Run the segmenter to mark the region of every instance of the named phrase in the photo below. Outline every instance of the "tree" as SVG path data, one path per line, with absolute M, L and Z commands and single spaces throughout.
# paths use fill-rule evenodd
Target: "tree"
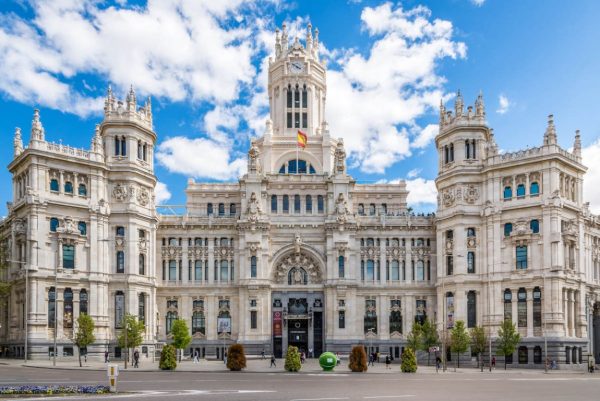
M 286 371 L 293 372 L 298 372 L 301 368 L 301 364 L 300 355 L 297 347 L 293 346 L 289 346 L 286 354 L 285 363 L 284 367 Z
M 367 356 L 365 350 L 363 346 L 357 345 L 352 348 L 351 353 L 349 359 L 349 369 L 353 372 L 366 372 L 368 368 L 367 360 Z
M 504 366 L 506 371 L 506 356 L 513 354 L 521 338 L 514 324 L 509 320 L 504 320 L 501 325 L 498 332 L 497 346 L 497 350 L 498 354 L 504 356 Z
M 141 345 L 143 341 L 143 336 L 145 332 L 145 326 L 143 322 L 139 321 L 136 316 L 130 314 L 126 314 L 124 318 L 124 328 L 121 332 L 118 337 L 118 342 L 120 347 L 126 349 L 126 355 L 129 355 L 128 350 L 130 348 L 135 348 Z M 127 344 L 125 341 L 125 333 L 127 333 Z
M 165 345 L 162 350 L 160 359 L 159 364 L 159 368 L 162 370 L 176 370 L 177 364 L 175 353 L 175 348 L 171 345 Z
M 484 352 L 488 341 L 485 332 L 484 328 L 480 326 L 471 329 L 470 333 L 471 339 L 471 348 L 472 352 L 476 353 L 478 357 L 478 368 L 480 364 L 481 370 L 483 372 L 483 364 L 481 360 L 481 356 Z
M 246 359 L 245 355 L 244 348 L 241 344 L 234 344 L 229 347 L 227 354 L 227 368 L 233 371 L 239 371 L 246 367 Z
M 78 347 L 79 363 L 80 367 L 82 367 L 81 356 L 81 350 L 87 348 L 88 345 L 92 344 L 95 340 L 94 334 L 93 334 L 95 326 L 93 320 L 89 315 L 83 313 L 78 316 L 77 323 L 78 326 L 77 331 L 74 337 L 74 344 Z
M 179 362 L 181 362 L 181 354 L 186 347 L 191 343 L 192 339 L 191 335 L 186 322 L 184 319 L 176 319 L 172 326 L 171 334 L 173 339 L 172 344 L 178 351 L 177 353 Z
M 401 359 L 401 371 L 405 373 L 415 373 L 417 370 L 417 362 L 415 354 L 411 348 L 406 348 L 402 354 Z
M 430 348 L 435 346 L 439 344 L 439 338 L 437 330 L 434 323 L 430 320 L 426 320 L 422 326 L 421 324 L 421 349 L 426 352 L 428 355 L 427 362 L 428 367 L 430 363 Z
M 421 324 L 417 322 L 415 322 L 412 327 L 410 332 L 407 337 L 407 346 L 412 349 L 415 354 L 417 349 L 421 348 L 421 337 L 422 335 Z
M 468 333 L 462 320 L 457 320 L 451 330 L 451 337 L 450 339 L 451 349 L 457 353 L 457 367 L 460 367 L 460 354 L 461 354 L 467 351 L 470 341 L 469 333 Z

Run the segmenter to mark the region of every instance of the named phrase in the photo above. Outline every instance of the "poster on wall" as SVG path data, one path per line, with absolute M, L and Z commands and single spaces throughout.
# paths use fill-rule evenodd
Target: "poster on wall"
M 218 327 L 218 331 L 216 331 L 220 334 L 225 333 L 231 333 L 231 318 L 227 317 L 225 318 L 218 318 L 217 321 Z
M 447 303 L 446 307 L 447 313 L 447 328 L 449 329 L 453 328 L 454 324 L 454 319 L 453 321 L 454 315 L 454 297 L 452 296 L 448 296 L 446 297 Z
M 117 328 L 121 328 L 122 326 L 123 321 L 124 317 L 124 310 L 125 298 L 124 294 L 120 294 L 118 293 L 115 297 L 115 327 Z
M 273 312 L 273 336 L 276 337 L 282 337 L 282 313 L 279 311 L 275 311 L 277 312 Z

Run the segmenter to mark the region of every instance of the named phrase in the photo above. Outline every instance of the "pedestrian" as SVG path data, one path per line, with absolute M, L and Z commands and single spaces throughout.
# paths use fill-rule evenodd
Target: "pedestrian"
M 589 373 L 593 373 L 594 371 L 595 365 L 595 361 L 593 356 L 591 356 L 588 361 L 588 369 Z
M 436 358 L 436 372 L 438 372 L 440 368 L 441 364 L 441 359 L 438 355 Z
M 313 349 L 311 348 L 309 348 L 308 357 L 310 358 L 314 358 L 313 351 Z
M 108 363 L 109 363 L 109 352 L 107 351 L 105 351 L 104 356 L 105 361 L 103 362 Z
M 372 354 L 369 354 L 369 357 L 368 366 L 373 366 L 373 364 L 374 354 L 370 353 Z
M 387 355 L 385 359 L 386 369 L 391 369 L 391 359 L 389 355 Z
M 341 359 L 339 353 L 340 352 L 336 352 L 336 364 L 338 367 L 341 363 Z
M 304 352 L 303 350 L 301 353 L 301 364 L 304 364 L 306 357 L 305 353 Z
M 265 359 L 265 352 L 263 349 L 261 352 L 261 359 Z
M 224 363 L 226 366 L 227 362 L 227 356 L 228 358 L 227 353 L 226 351 L 224 354 Z
M 271 354 L 270 367 L 276 367 L 276 360 L 273 354 L 272 356 Z
M 134 368 L 138 368 L 139 366 L 139 359 L 140 355 L 138 350 L 136 349 L 134 352 Z
M 376 362 L 379 363 L 380 361 L 380 352 L 378 352 L 380 351 L 376 352 Z
M 557 369 L 557 364 L 555 360 L 552 360 L 551 363 L 551 370 Z
M 496 359 L 494 355 L 492 358 L 492 368 L 495 368 L 496 364 Z
M 199 363 L 199 355 L 198 350 L 194 350 L 193 357 L 193 362 L 194 364 Z

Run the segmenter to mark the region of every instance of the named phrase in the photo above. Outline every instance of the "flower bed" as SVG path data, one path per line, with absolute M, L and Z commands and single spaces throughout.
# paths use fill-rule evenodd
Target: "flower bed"
M 109 392 L 109 387 L 104 385 L 88 386 L 66 386 L 58 385 L 46 386 L 26 385 L 24 386 L 0 386 L 0 395 L 23 394 L 45 394 L 43 395 L 52 394 L 103 394 Z

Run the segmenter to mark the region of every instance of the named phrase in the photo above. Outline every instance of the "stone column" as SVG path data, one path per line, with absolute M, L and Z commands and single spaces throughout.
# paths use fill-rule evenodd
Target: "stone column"
M 568 293 L 568 297 L 569 319 L 569 336 L 574 338 L 575 334 L 575 320 L 574 318 L 575 312 L 574 291 L 569 289 Z
M 533 337 L 533 294 L 531 289 L 527 289 L 527 337 Z

